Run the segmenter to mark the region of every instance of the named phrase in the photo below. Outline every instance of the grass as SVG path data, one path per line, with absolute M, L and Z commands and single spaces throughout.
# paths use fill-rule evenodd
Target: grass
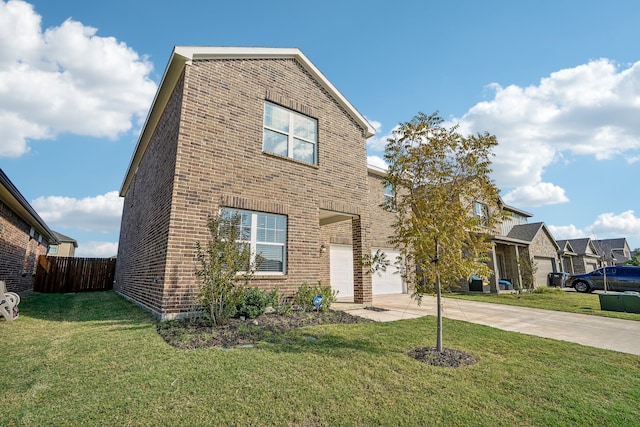
M 434 344 L 436 320 L 432 317 L 384 323 L 319 326 L 292 331 L 282 340 L 260 343 L 252 348 L 181 350 L 168 346 L 157 333 L 154 318 L 112 292 L 56 295 L 35 294 L 23 300 L 19 320 L 0 323 L 3 346 L 0 362 L 5 379 L 0 390 L 3 426 L 96 425 L 148 426 L 165 425 L 420 425 L 474 426 L 593 425 L 637 426 L 640 415 L 640 357 L 519 334 L 444 318 L 444 346 L 465 351 L 479 359 L 476 365 L 455 369 L 428 366 L 405 355 L 410 349 Z
M 598 294 L 592 293 L 585 294 L 576 292 L 562 290 L 559 288 L 547 288 L 545 287 L 536 292 L 519 294 L 462 293 L 454 292 L 446 295 L 446 297 L 493 303 L 528 307 L 575 313 L 595 315 L 606 317 L 640 321 L 640 314 L 601 310 Z

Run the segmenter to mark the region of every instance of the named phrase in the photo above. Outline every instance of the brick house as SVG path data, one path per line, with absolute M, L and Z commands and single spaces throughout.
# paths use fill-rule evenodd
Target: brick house
M 18 190 L 6 175 L 0 168 L 0 280 L 5 281 L 8 291 L 19 293 L 32 290 L 35 272 L 39 256 L 47 253 L 49 245 L 58 243 L 54 234 Z
M 533 279 L 535 287 L 547 285 L 548 274 L 560 271 L 559 256 L 559 248 L 550 231 L 543 222 L 529 223 L 528 219 L 533 215 L 520 209 L 501 203 L 506 214 L 496 234 L 492 236 L 493 250 L 490 256 L 490 266 L 495 275 L 489 279 L 491 292 L 496 292 L 507 287 L 506 281 L 513 287 L 523 287 L 524 283 L 522 267 L 518 260 L 525 258 L 530 260 L 536 269 Z
M 371 252 L 373 242 L 384 246 L 385 238 L 372 238 L 370 185 L 381 187 L 379 176 L 376 185 L 368 178 L 374 176 L 366 161 L 366 139 L 375 133 L 370 124 L 298 49 L 206 47 L 176 47 L 173 51 L 130 163 L 120 191 L 124 202 L 114 289 L 162 319 L 186 316 L 193 310 L 193 296 L 198 284 L 195 274 L 195 244 L 207 240 L 206 218 L 221 211 L 240 212 L 254 251 L 261 253 L 266 260 L 251 285 L 267 288 L 279 287 L 281 291 L 291 294 L 303 283 L 314 283 L 318 280 L 333 286 L 332 278 L 348 276 L 342 296 L 367 304 L 372 298 L 372 277 L 361 264 L 362 255 Z M 341 227 L 350 234 L 339 238 L 331 232 Z M 350 249 L 338 255 L 340 243 Z
M 560 248 L 570 248 L 570 252 L 568 252 L 562 257 L 565 266 L 570 266 L 571 270 L 567 269 L 567 272 L 578 274 L 586 273 L 592 271 L 601 266 L 601 257 L 597 250 L 596 246 L 591 238 L 580 238 L 578 239 L 558 240 L 557 243 Z

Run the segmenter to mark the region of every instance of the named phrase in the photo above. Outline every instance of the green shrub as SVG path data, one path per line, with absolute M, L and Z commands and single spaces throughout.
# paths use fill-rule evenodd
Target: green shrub
M 272 296 L 270 292 L 267 292 L 256 287 L 248 287 L 243 289 L 237 309 L 237 316 L 243 316 L 247 318 L 252 319 L 264 314 L 267 308 L 272 300 Z
M 317 285 L 313 286 L 303 283 L 293 297 L 293 304 L 298 310 L 307 311 L 317 310 L 325 312 L 329 310 L 330 306 L 335 300 L 336 291 L 333 291 L 330 286 L 323 286 L 319 280 Z M 314 298 L 318 295 L 322 296 L 322 301 L 320 307 L 316 308 L 313 303 Z
M 293 307 L 291 299 L 284 294 L 279 292 L 279 288 L 277 287 L 269 294 L 270 302 L 271 306 L 277 314 L 282 315 L 290 313 Z
M 221 325 L 226 323 L 227 319 L 235 315 L 239 303 L 238 296 L 242 288 L 241 282 L 248 283 L 257 268 L 256 263 L 251 261 L 251 251 L 249 245 L 244 243 L 240 244 L 236 243 L 241 239 L 240 217 L 238 213 L 231 213 L 231 215 L 223 214 L 211 216 L 206 223 L 210 235 L 206 243 L 196 242 L 196 255 L 197 265 L 195 273 L 201 281 L 199 287 L 197 299 L 204 309 L 204 313 L 211 320 L 214 325 Z

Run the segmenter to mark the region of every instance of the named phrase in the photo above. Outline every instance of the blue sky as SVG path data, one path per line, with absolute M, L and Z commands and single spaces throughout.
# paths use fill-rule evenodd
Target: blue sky
M 494 160 L 494 177 L 507 203 L 534 214 L 530 222 L 544 221 L 557 239 L 585 237 L 605 238 L 626 237 L 632 249 L 640 246 L 640 208 L 638 183 L 640 161 L 640 2 L 615 0 L 605 2 L 564 0 L 523 2 L 505 0 L 465 1 L 326 1 L 319 3 L 295 1 L 180 1 L 148 0 L 96 2 L 64 0 L 0 1 L 0 166 L 52 229 L 79 240 L 78 256 L 110 256 L 116 254 L 122 201 L 117 195 L 142 125 L 174 45 L 298 47 L 379 131 L 368 142 L 369 162 L 380 166 L 386 138 L 398 123 L 410 120 L 417 112 L 437 112 L 451 123 L 459 123 L 462 133 L 491 132 L 500 140 Z

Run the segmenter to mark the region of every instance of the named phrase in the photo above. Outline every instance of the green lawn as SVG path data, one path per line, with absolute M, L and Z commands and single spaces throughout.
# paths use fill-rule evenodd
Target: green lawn
M 384 323 L 321 326 L 295 331 L 279 342 L 263 342 L 252 348 L 184 350 L 172 349 L 157 334 L 154 318 L 112 292 L 56 295 L 36 294 L 21 301 L 21 317 L 14 322 L 0 322 L 3 347 L 0 364 L 4 377 L 0 391 L 2 426 L 92 425 L 304 425 L 308 426 L 433 425 L 459 426 L 596 425 L 637 426 L 640 419 L 640 357 L 622 354 L 444 319 L 444 346 L 472 353 L 479 361 L 476 365 L 456 369 L 427 366 L 404 354 L 411 348 L 434 345 L 435 321 L 433 317 Z
M 518 294 L 463 293 L 454 292 L 444 295 L 447 297 L 502 304 L 569 312 L 640 321 L 640 313 L 630 313 L 601 310 L 598 294 L 592 293 L 585 294 L 571 291 L 565 291 L 558 288 L 542 288 L 542 292 L 538 292 Z

